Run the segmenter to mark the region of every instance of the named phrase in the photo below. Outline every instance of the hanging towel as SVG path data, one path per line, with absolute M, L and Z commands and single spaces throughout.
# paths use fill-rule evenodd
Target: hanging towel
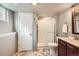
M 63 24 L 62 28 L 62 32 L 65 33 L 67 33 L 67 24 Z

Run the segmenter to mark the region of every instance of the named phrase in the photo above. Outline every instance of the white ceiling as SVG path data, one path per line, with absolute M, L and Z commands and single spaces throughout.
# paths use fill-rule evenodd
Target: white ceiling
M 3 6 L 13 11 L 18 12 L 34 12 L 42 15 L 49 14 L 49 15 L 52 14 L 53 15 L 62 11 L 69 8 L 74 4 L 70 3 L 39 3 L 35 6 L 30 3 L 2 3 Z

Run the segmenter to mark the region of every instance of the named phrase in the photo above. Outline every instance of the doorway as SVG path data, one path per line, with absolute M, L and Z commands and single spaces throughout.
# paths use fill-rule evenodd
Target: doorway
M 51 17 L 44 17 L 40 19 L 38 19 L 38 47 L 41 47 L 48 46 L 49 41 L 50 42 L 54 42 L 55 32 L 55 27 L 56 21 L 55 23 L 55 18 Z

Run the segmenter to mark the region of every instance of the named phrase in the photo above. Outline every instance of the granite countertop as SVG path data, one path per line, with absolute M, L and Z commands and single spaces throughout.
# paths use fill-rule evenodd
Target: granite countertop
M 76 40 L 69 37 L 56 37 L 62 40 L 71 44 L 77 47 L 79 47 L 79 40 Z

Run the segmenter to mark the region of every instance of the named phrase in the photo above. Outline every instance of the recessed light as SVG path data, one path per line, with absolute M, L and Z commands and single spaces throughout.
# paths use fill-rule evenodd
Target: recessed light
M 37 3 L 33 2 L 32 5 L 37 5 Z

